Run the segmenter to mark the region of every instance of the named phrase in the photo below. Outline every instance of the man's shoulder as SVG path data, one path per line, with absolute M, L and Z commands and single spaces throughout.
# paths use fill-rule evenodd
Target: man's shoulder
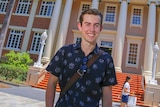
M 70 51 L 75 48 L 75 44 L 68 44 L 63 46 L 62 46 L 60 50 L 69 51 Z
M 99 53 L 104 57 L 112 57 L 110 56 L 112 55 L 107 52 L 101 49 L 100 48 Z
M 63 49 L 73 48 L 75 44 L 69 44 L 62 46 L 62 50 Z

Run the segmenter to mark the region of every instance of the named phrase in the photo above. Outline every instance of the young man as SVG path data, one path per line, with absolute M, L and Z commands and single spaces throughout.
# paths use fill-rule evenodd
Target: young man
M 102 23 L 103 17 L 101 13 L 96 9 L 89 9 L 89 10 L 82 12 L 82 13 L 79 20 L 78 27 L 82 34 L 82 39 L 80 43 L 73 44 L 65 46 L 64 46 L 60 49 L 58 51 L 51 61 L 46 70 L 50 72 L 51 73 L 46 91 L 46 107 L 53 107 L 54 100 L 57 81 L 58 81 L 61 89 L 62 91 L 67 83 L 77 71 L 78 70 L 84 71 L 84 75 L 79 78 L 58 100 L 56 104 L 56 107 L 99 107 L 99 102 L 102 97 L 102 107 L 112 107 L 112 85 L 118 84 L 117 83 L 116 76 L 115 72 L 114 65 L 112 58 L 108 53 L 104 52 L 102 53 L 97 45 L 96 41 L 102 28 Z M 95 55 L 99 55 L 98 59 L 95 60 L 91 66 L 87 67 L 86 65 L 87 61 Z

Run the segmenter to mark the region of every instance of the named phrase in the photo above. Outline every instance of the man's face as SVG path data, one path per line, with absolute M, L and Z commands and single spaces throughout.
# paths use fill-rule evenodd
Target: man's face
M 85 14 L 83 19 L 82 26 L 79 22 L 78 25 L 79 30 L 82 32 L 82 42 L 86 42 L 91 43 L 91 44 L 96 43 L 97 37 L 98 39 L 99 34 L 102 29 L 102 27 L 100 23 L 101 19 L 100 20 L 100 16 L 96 15 L 92 15 L 86 14 L 86 16 Z

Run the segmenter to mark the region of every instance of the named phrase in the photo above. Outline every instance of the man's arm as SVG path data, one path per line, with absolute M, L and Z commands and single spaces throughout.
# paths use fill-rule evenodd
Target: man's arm
M 59 78 L 51 74 L 50 75 L 47 86 L 46 93 L 46 107 L 53 107 L 55 96 L 56 88 L 56 86 L 58 79 Z
M 103 93 L 102 98 L 102 107 L 112 107 L 112 86 L 104 86 L 102 89 Z

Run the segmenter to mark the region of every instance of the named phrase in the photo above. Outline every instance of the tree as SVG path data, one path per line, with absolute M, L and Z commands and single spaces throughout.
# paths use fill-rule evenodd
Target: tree
M 15 0 L 9 0 L 9 4 L 8 4 L 6 13 L 2 26 L 0 33 L 0 58 L 1 56 L 4 42 L 7 32 L 10 21 L 11 16 L 13 9 L 13 5 L 14 7 Z

